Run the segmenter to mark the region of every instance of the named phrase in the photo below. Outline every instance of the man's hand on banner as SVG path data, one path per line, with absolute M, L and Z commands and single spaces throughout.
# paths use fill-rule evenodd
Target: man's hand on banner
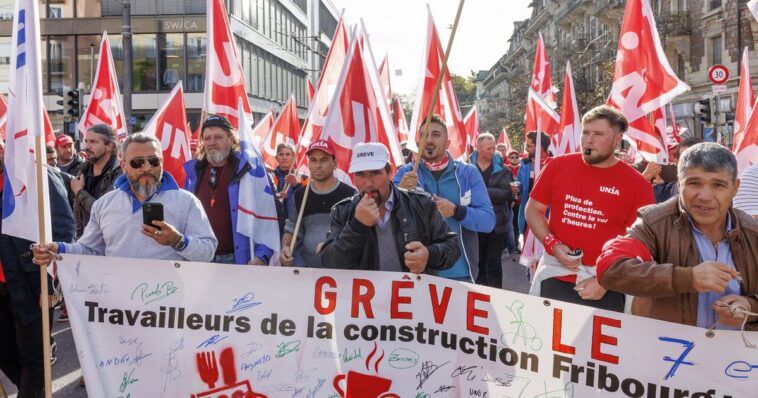
M 372 227 L 379 221 L 380 213 L 375 200 L 367 194 L 364 194 L 356 207 L 355 212 L 355 217 L 359 222 L 368 227 Z
M 404 255 L 405 261 L 405 265 L 409 268 L 411 272 L 418 274 L 422 273 L 425 269 L 428 261 L 429 255 L 428 249 L 419 241 L 414 241 L 407 244 L 405 247 L 408 251 Z
M 59 248 L 57 243 L 48 243 L 44 245 L 34 244 L 30 247 L 33 253 L 33 257 L 32 261 L 33 263 L 43 267 L 46 267 L 56 259 L 57 259 L 58 255 Z
M 736 270 L 725 264 L 713 261 L 706 261 L 692 268 L 692 281 L 694 289 L 698 292 L 710 292 L 723 293 L 727 285 L 730 280 L 738 278 L 738 274 Z
M 580 258 L 572 258 L 567 254 L 572 251 L 567 245 L 560 243 L 553 247 L 553 254 L 555 258 L 559 261 L 559 263 L 568 269 L 573 271 L 577 271 L 581 262 Z
M 718 322 L 719 323 L 725 326 L 739 326 L 742 324 L 745 314 L 735 313 L 732 309 L 732 307 L 738 308 L 741 307 L 747 311 L 751 311 L 751 304 L 745 297 L 731 294 L 717 300 L 712 306 L 712 307 L 716 314 Z
M 184 237 L 175 227 L 165 222 L 156 220 L 152 222 L 154 226 L 150 226 L 145 224 L 142 225 L 142 234 L 155 240 L 158 244 L 166 246 L 172 246 L 177 244 Z
M 414 172 L 410 171 L 403 175 L 401 181 L 398 185 L 398 187 L 409 190 L 412 190 L 416 188 L 418 181 L 418 174 Z
M 263 266 L 267 264 L 261 259 L 257 257 L 253 256 L 249 262 L 248 261 L 248 265 L 249 265 Z
M 456 205 L 444 198 L 439 197 L 433 194 L 433 199 L 435 202 L 440 213 L 446 218 L 452 217 L 455 213 Z
M 294 261 L 291 250 L 290 251 L 289 245 L 285 245 L 281 250 L 280 257 L 280 262 L 282 266 L 286 266 L 288 267 L 293 265 Z
M 584 280 L 576 285 L 575 289 L 581 298 L 585 300 L 601 300 L 607 291 L 598 282 L 595 277 Z

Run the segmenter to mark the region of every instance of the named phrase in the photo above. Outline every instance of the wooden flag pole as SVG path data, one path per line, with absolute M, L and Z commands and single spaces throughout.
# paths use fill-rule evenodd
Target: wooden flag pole
M 48 285 L 48 278 L 47 267 L 40 267 L 40 303 L 42 319 L 43 358 L 44 376 L 44 388 L 46 398 L 52 398 L 51 355 L 50 330 Z M 46 214 L 44 204 L 47 199 L 44 197 L 43 182 L 42 178 L 47 178 L 44 174 L 42 153 L 45 151 L 41 143 L 45 136 L 34 136 L 35 142 L 35 164 L 37 184 L 37 194 L 39 243 L 42 248 L 48 243 L 46 240 Z
M 297 156 L 301 147 L 301 143 L 298 139 L 298 143 L 295 149 L 292 162 L 290 169 L 287 174 L 288 175 L 293 174 L 296 168 L 297 164 Z M 290 186 L 290 184 L 285 182 L 282 192 L 287 192 Z
M 292 239 L 290 243 L 290 253 L 294 253 L 294 249 L 296 245 L 297 239 L 303 216 L 306 203 L 307 203 L 308 196 L 310 189 L 311 184 L 311 180 L 309 179 L 307 185 L 306 183 L 305 191 L 302 202 L 300 207 L 299 212 L 294 231 L 293 232 Z
M 417 173 L 421 157 L 421 152 L 425 146 L 430 126 L 431 119 L 434 113 L 434 109 L 438 100 L 439 93 L 442 83 L 443 78 L 447 70 L 447 65 L 452 46 L 459 22 L 462 10 L 465 0 L 460 0 L 451 33 L 443 60 L 441 70 L 436 82 L 432 100 L 426 117 L 423 131 L 419 141 L 418 150 L 413 169 L 413 173 Z

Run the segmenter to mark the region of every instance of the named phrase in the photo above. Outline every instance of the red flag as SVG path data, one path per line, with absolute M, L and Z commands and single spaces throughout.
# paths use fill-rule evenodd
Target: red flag
M 390 79 L 390 74 L 388 61 L 388 57 L 386 54 L 384 58 L 378 69 L 379 76 L 383 91 L 387 100 L 388 105 L 392 103 L 392 93 Z
M 425 47 L 422 73 L 417 92 L 417 97 L 409 131 L 408 148 L 416 152 L 418 151 L 417 142 L 420 128 L 428 113 L 437 79 L 441 72 L 444 51 L 430 10 L 428 10 L 428 23 Z M 448 69 L 446 68 L 436 105 L 433 112 L 441 117 L 446 123 L 449 142 L 450 140 L 449 151 L 454 159 L 461 159 L 465 158 L 467 140 L 465 127 L 463 123 L 463 117 Z
M 541 34 L 539 32 L 538 37 L 532 80 L 528 93 L 525 121 L 525 128 L 526 132 L 541 130 L 551 135 L 558 132 L 560 119 L 559 115 L 555 112 L 556 104 L 555 94 L 553 92 L 551 77 L 550 64 Z
M 207 113 L 221 115 L 227 118 L 234 127 L 238 129 L 238 109 L 239 99 L 242 98 L 242 105 L 246 113 L 252 121 L 252 116 L 245 86 L 244 75 L 230 27 L 224 0 L 206 0 L 207 8 L 207 46 L 206 75 L 203 110 Z
M 510 153 L 513 149 L 511 145 L 510 140 L 508 136 L 507 130 L 504 126 L 501 134 L 498 139 L 497 143 L 500 144 L 505 144 L 506 146 L 506 154 Z
M 740 70 L 740 80 L 739 89 L 735 112 L 734 127 L 733 151 L 736 153 L 737 149 L 740 145 L 746 131 L 745 127 L 749 118 L 751 109 L 755 103 L 755 97 L 752 86 L 750 73 L 748 48 L 745 47 L 742 58 L 742 64 Z
M 384 144 L 389 151 L 393 169 L 404 163 L 390 113 L 381 88 L 380 80 L 368 40 L 364 41 L 363 45 L 359 45 L 365 36 L 365 29 L 361 23 L 359 34 L 351 42 L 347 54 L 344 67 L 331 103 L 329 107 L 330 110 L 324 125 L 322 138 L 331 142 L 336 151 L 337 169 L 335 173 L 342 181 L 351 182 L 348 172 L 353 147 L 358 143 L 367 142 L 376 142 Z
M 666 152 L 661 137 L 657 137 L 649 122 L 644 120 L 646 115 L 666 105 L 675 97 L 689 89 L 685 83 L 679 80 L 671 68 L 663 51 L 650 4 L 648 0 L 629 0 L 626 4 L 624 19 L 621 30 L 615 67 L 614 79 L 608 104 L 618 108 L 630 122 L 630 128 L 627 134 L 634 141 L 640 144 L 637 149 L 642 157 L 651 161 L 656 161 L 661 152 Z
M 580 151 L 581 125 L 581 121 L 575 93 L 570 62 L 567 62 L 565 74 L 560 123 L 557 134 L 552 137 L 555 155 L 574 153 Z
M 350 44 L 350 38 L 345 26 L 344 20 L 340 18 L 317 86 L 314 97 L 308 109 L 300 138 L 297 164 L 302 166 L 305 159 L 305 151 L 310 143 L 320 139 L 326 116 L 345 61 L 347 50 Z M 303 171 L 308 172 L 306 167 Z
M 734 151 L 738 162 L 738 169 L 741 172 L 752 165 L 758 163 L 758 102 L 751 109 L 750 117 L 745 128 L 745 132 L 738 146 Z
M 467 140 L 468 144 L 475 147 L 480 133 L 479 124 L 478 113 L 476 105 L 473 105 L 471 109 L 463 119 L 465 128 L 467 135 Z
M 408 140 L 408 125 L 405 117 L 405 113 L 403 109 L 399 98 L 396 98 L 394 102 L 395 104 L 395 127 L 398 135 L 398 139 L 400 142 Z
M 261 152 L 261 146 L 265 139 L 269 134 L 274 123 L 275 119 L 273 110 L 270 110 L 258 123 L 255 127 L 252 132 L 255 146 Z
M 308 95 L 309 107 L 315 95 L 315 88 L 312 83 L 312 82 L 309 76 L 306 81 L 307 81 L 307 89 Z
M 46 108 L 43 103 L 43 120 L 45 132 L 45 146 L 55 146 L 55 135 L 53 127 Z
M 268 135 L 263 139 L 261 154 L 266 166 L 272 169 L 276 168 L 278 165 L 276 158 L 276 149 L 279 144 L 284 142 L 292 144 L 294 146 L 298 140 L 298 136 L 300 132 L 301 128 L 297 111 L 297 106 L 293 95 L 287 102 L 270 130 Z
M 166 100 L 143 129 L 142 133 L 156 137 L 161 143 L 163 158 L 163 169 L 171 175 L 182 189 L 186 176 L 183 166 L 185 162 L 191 160 L 190 143 L 190 133 L 188 129 L 182 81 L 179 81 L 174 87 Z
M 3 94 L 0 94 L 0 134 L 4 142 L 5 138 L 5 135 L 7 123 L 7 103 Z
M 666 140 L 667 148 L 670 150 L 680 144 L 681 138 L 679 130 L 673 109 L 673 104 L 669 102 L 669 113 L 671 125 L 666 131 Z
M 94 80 L 94 84 L 90 96 L 88 105 L 78 124 L 78 129 L 82 138 L 88 128 L 94 125 L 103 124 L 111 126 L 115 131 L 120 140 L 128 135 L 120 91 L 107 33 L 104 32 L 100 43 L 99 58 Z

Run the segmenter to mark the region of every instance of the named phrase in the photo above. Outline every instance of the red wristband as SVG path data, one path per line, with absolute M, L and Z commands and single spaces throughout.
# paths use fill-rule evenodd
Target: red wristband
M 564 244 L 553 235 L 551 234 L 547 234 L 543 239 L 543 245 L 546 253 L 547 253 L 552 256 L 554 247 L 559 244 Z

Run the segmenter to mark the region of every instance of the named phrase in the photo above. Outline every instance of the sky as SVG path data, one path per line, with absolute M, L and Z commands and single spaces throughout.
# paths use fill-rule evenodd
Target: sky
M 408 94 L 416 90 L 421 71 L 427 21 L 427 3 L 431 9 L 444 49 L 447 45 L 459 0 L 453 0 L 331 0 L 338 9 L 345 9 L 345 17 L 350 27 L 362 18 L 365 24 L 376 61 L 377 67 L 387 53 L 391 70 L 391 83 L 393 92 Z M 455 74 L 467 76 L 473 71 L 488 70 L 507 51 L 514 22 L 526 19 L 531 15 L 530 0 L 467 0 L 464 5 L 449 61 L 449 69 Z M 402 70 L 402 76 L 395 75 L 398 69 Z

